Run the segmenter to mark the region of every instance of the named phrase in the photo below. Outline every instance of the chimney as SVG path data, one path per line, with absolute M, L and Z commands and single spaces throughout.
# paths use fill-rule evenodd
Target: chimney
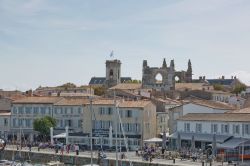
M 222 80 L 226 79 L 225 78 L 225 76 L 222 76 Z
M 232 77 L 231 75 L 231 79 L 234 79 L 233 75 Z
M 28 90 L 27 92 L 26 90 L 26 96 L 31 97 L 33 93 L 32 94 L 32 90 Z
M 202 76 L 199 76 L 199 80 L 201 81 L 202 80 Z
M 206 79 L 206 77 L 204 75 L 203 78 L 204 82 Z
M 234 77 L 235 81 L 237 78 L 235 75 Z

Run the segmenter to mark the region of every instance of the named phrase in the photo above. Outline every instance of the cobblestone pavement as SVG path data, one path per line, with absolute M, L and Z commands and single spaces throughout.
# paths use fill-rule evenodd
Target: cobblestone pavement
M 176 159 L 174 165 L 179 166 L 202 166 L 202 162 L 200 161 L 198 161 L 194 162 L 190 160 L 186 160 Z M 123 159 L 123 160 L 135 162 L 143 162 L 147 163 L 147 161 L 143 161 L 142 158 L 135 155 L 135 152 L 127 152 L 129 153 L 125 153 L 126 157 L 126 159 Z M 54 149 L 48 149 L 50 148 L 44 149 L 40 149 L 40 151 L 39 152 L 37 147 L 32 147 L 32 150 L 30 151 L 37 153 L 42 153 L 55 154 L 55 153 Z M 161 159 L 153 159 L 152 163 L 165 164 L 173 164 L 173 160 Z M 116 159 L 116 153 L 114 152 L 104 152 L 107 156 L 108 159 Z M 90 151 L 81 151 L 79 154 L 79 156 L 88 157 L 92 156 Z M 212 163 L 212 166 L 229 166 L 229 164 L 225 162 L 223 164 L 221 163 L 216 162 Z M 17 146 L 8 145 L 6 148 L 6 149 L 11 150 L 17 150 L 16 147 Z M 71 150 L 69 154 L 66 154 L 64 151 L 64 155 L 76 156 L 76 153 L 72 151 Z M 97 158 L 98 153 L 97 151 L 93 151 L 93 157 L 96 158 Z M 23 150 L 21 151 L 26 151 L 30 150 L 26 147 L 21 149 Z M 204 163 L 204 166 L 210 166 L 210 163 Z M 250 166 L 250 163 L 248 163 L 244 162 L 244 165 L 249 166 Z M 234 164 L 231 164 L 231 166 L 234 166 Z M 60 150 L 58 153 L 60 154 Z M 121 155 L 119 154 L 118 154 L 119 156 Z M 119 158 L 120 160 L 120 157 Z

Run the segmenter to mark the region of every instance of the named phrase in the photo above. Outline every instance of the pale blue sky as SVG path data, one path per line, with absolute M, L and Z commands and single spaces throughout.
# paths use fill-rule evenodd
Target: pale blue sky
M 105 60 L 109 58 L 110 51 L 114 49 L 114 56 L 122 61 L 122 76 L 130 76 L 135 79 L 141 79 L 142 63 L 143 59 L 147 59 L 150 66 L 161 66 L 164 57 L 169 65 L 170 59 L 175 59 L 176 70 L 186 70 L 188 59 L 192 60 L 194 76 L 205 75 L 210 78 L 216 78 L 222 75 L 229 77 L 237 74 L 240 79 L 250 85 L 250 16 L 250 0 L 125 0 L 17 0 L 0 0 L 0 88 L 11 89 L 19 89 L 23 90 L 43 86 L 53 86 L 68 82 L 72 82 L 78 85 L 87 84 L 92 76 L 105 76 Z

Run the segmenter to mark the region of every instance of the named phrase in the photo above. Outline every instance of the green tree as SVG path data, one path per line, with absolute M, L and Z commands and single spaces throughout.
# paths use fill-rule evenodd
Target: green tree
M 239 84 L 235 86 L 232 92 L 233 93 L 237 94 L 241 93 L 241 92 L 246 90 L 246 85 L 242 84 Z
M 74 84 L 69 82 L 70 83 L 66 83 L 58 87 L 61 87 L 66 89 L 70 88 L 74 88 L 78 87 Z
M 126 82 L 128 83 L 141 83 L 141 80 L 139 80 L 133 79 L 135 80 L 130 80 Z
M 50 132 L 50 127 L 55 127 L 56 125 L 56 120 L 53 118 L 49 116 L 44 116 L 46 117 L 36 119 L 34 120 L 33 125 L 34 130 L 39 132 L 44 140 L 49 136 Z
M 105 88 L 103 87 L 96 87 L 92 88 L 94 89 L 94 95 L 96 95 L 101 96 L 105 94 Z
M 219 91 L 224 91 L 224 89 L 223 85 L 219 84 L 215 84 L 213 85 L 214 89 L 214 90 Z

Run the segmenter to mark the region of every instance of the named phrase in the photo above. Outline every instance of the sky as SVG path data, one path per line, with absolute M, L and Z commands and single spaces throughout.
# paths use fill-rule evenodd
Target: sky
M 105 61 L 110 59 L 110 52 L 114 50 L 114 58 L 122 61 L 121 76 L 129 76 L 135 79 L 142 79 L 142 60 L 148 60 L 148 65 L 152 67 L 160 67 L 164 57 L 169 65 L 170 60 L 174 59 L 176 70 L 186 70 L 189 58 L 192 62 L 194 78 L 204 75 L 208 78 L 217 78 L 223 75 L 229 78 L 236 75 L 243 82 L 250 86 L 250 20 L 250 0 L 244 0 L 135 0 L 52 0 L 0 0 L 0 89 L 13 90 L 21 90 L 34 89 L 40 86 L 55 86 L 70 82 L 80 85 L 88 84 L 91 77 L 105 77 Z

